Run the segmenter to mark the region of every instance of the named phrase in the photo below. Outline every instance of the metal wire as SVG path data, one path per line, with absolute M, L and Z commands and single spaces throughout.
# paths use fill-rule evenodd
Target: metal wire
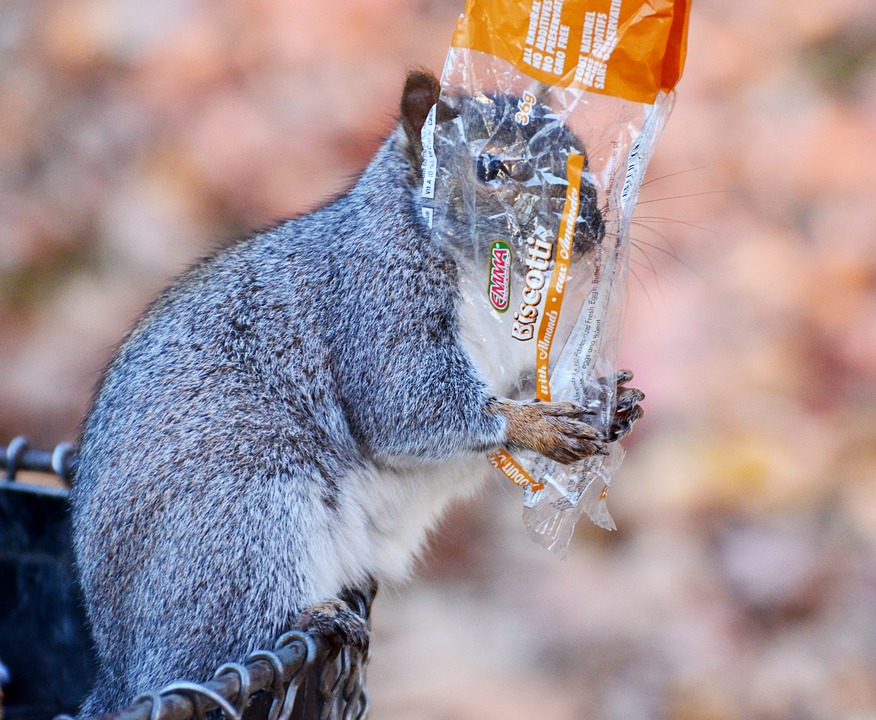
M 13 481 L 19 471 L 30 471 L 56 474 L 69 485 L 72 481 L 73 477 L 78 466 L 78 457 L 72 443 L 60 443 L 51 451 L 31 449 L 26 436 L 16 436 L 6 447 L 0 446 L 0 469 L 5 471 L 3 479 Z

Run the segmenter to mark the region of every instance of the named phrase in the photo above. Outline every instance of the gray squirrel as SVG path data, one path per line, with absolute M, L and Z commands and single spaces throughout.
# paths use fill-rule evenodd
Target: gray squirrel
M 450 500 L 475 493 L 487 471 L 486 452 L 501 447 L 532 450 L 564 463 L 592 455 L 625 433 L 641 414 L 639 390 L 623 387 L 632 374 L 620 372 L 616 417 L 608 438 L 588 426 L 584 409 L 574 403 L 515 400 L 500 396 L 464 326 L 473 321 L 462 307 L 456 250 L 433 240 L 421 212 L 422 125 L 439 95 L 439 82 L 428 72 L 411 72 L 404 85 L 399 123 L 350 192 L 324 207 L 232 245 L 189 269 L 148 308 L 112 359 L 85 421 L 72 497 L 75 555 L 99 661 L 97 685 L 80 712 L 84 716 L 122 708 L 137 695 L 176 679 L 206 680 L 217 666 L 265 646 L 290 627 L 309 623 L 350 643 L 367 644 L 367 629 L 337 598 L 342 589 L 406 579 L 428 533 Z M 475 179 L 489 195 L 515 174 L 494 155 L 471 159 Z M 603 229 L 595 204 L 582 203 L 581 250 Z M 443 104 L 438 114 L 464 113 L 465 98 L 454 108 Z M 320 602 L 325 609 L 301 618 L 303 610 Z

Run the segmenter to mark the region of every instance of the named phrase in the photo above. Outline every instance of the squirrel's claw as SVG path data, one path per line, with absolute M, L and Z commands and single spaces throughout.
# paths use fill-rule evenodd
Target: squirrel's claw
M 619 440 L 629 433 L 634 423 L 644 415 L 644 411 L 639 403 L 646 397 L 640 389 L 619 386 L 616 410 L 609 429 L 608 438 L 611 443 Z
M 296 625 L 303 631 L 314 632 L 324 637 L 335 647 L 351 646 L 363 653 L 367 652 L 370 640 L 370 632 L 366 621 L 345 602 L 339 599 L 332 599 L 326 602 L 311 606 L 302 613 Z

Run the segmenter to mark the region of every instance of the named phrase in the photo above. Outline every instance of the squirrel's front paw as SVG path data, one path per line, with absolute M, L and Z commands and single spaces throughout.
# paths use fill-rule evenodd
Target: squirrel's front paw
M 616 375 L 617 393 L 616 410 L 609 429 L 609 440 L 613 442 L 619 440 L 629 433 L 634 423 L 644 415 L 644 411 L 639 404 L 645 397 L 644 393 L 636 388 L 629 388 L 624 385 L 633 378 L 633 373 L 628 370 L 622 370 Z
M 581 419 L 587 415 L 583 406 L 570 402 L 522 402 L 505 401 L 502 411 L 508 419 L 507 432 L 507 444 L 511 447 L 533 450 L 551 459 L 564 464 L 570 464 L 581 459 L 606 452 L 606 438 Z
M 364 653 L 368 650 L 370 638 L 370 633 L 366 620 L 343 601 L 339 599 L 333 599 L 326 602 L 311 606 L 302 613 L 297 624 L 300 629 L 310 632 L 315 632 L 323 636 L 336 647 L 350 646 Z

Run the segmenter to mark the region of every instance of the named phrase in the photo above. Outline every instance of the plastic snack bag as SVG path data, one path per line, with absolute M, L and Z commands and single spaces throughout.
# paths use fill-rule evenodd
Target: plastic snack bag
M 629 248 L 629 225 L 646 165 L 671 109 L 674 88 L 684 63 L 689 0 L 470 0 L 455 33 L 442 76 L 442 93 L 423 130 L 425 211 L 433 232 L 458 253 L 465 313 L 472 313 L 480 333 L 469 340 L 498 396 L 577 401 L 589 411 L 588 423 L 606 436 L 616 403 L 616 357 Z M 600 527 L 615 527 L 604 502 L 612 477 L 624 454 L 618 443 L 610 443 L 608 452 L 565 466 L 533 453 L 498 451 L 489 460 L 503 476 L 524 487 L 524 522 L 533 538 L 563 556 L 582 512 Z

